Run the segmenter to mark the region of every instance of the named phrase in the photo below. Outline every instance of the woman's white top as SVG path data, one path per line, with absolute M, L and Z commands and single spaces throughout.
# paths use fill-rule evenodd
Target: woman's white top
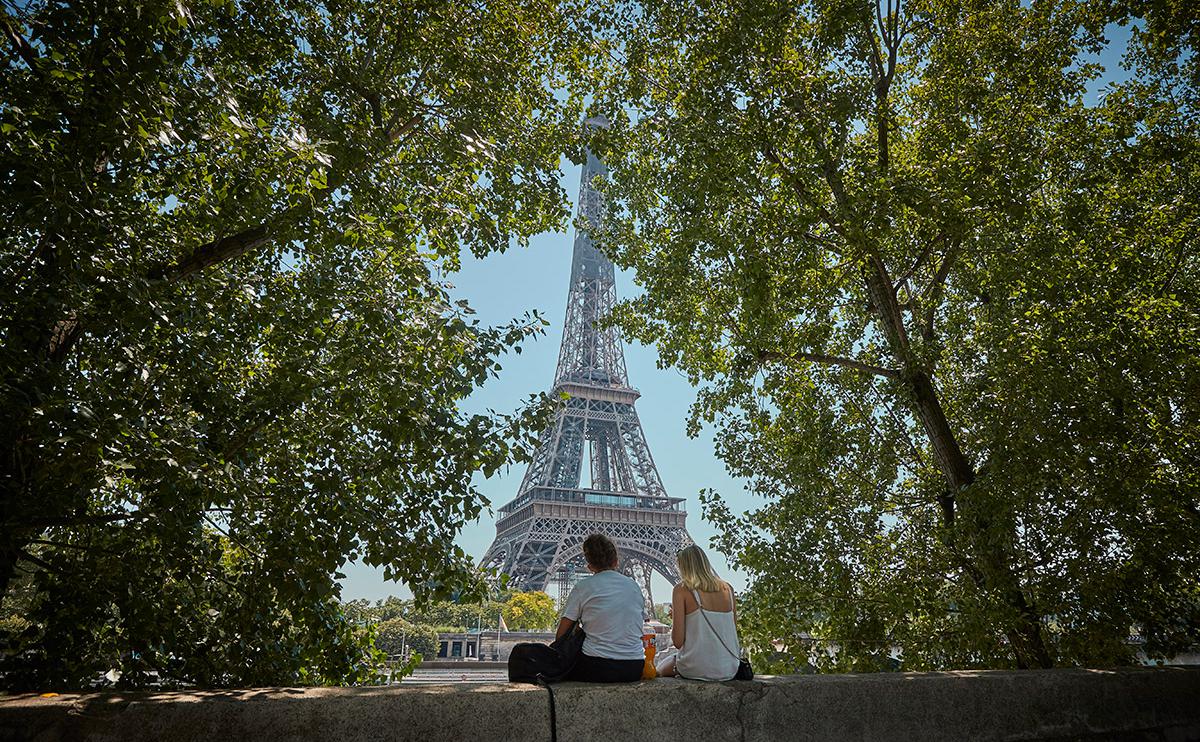
M 712 611 L 703 609 L 698 591 L 692 590 L 699 608 L 685 615 L 685 631 L 684 646 L 680 649 L 676 662 L 676 670 L 681 677 L 697 680 L 723 681 L 732 679 L 738 670 L 740 652 L 733 611 Z

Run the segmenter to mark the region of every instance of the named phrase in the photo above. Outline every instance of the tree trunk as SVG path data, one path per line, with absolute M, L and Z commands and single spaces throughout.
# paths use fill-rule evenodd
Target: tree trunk
M 22 555 L 21 546 L 14 544 L 10 538 L 13 534 L 6 532 L 0 535 L 0 597 L 7 595 L 8 590 L 16 576 L 17 565 Z
M 975 472 L 961 450 L 945 416 L 929 374 L 921 369 L 909 369 L 906 364 L 901 377 L 912 397 L 912 406 L 930 441 L 934 460 L 946 479 L 947 489 L 939 500 L 943 515 L 943 521 L 947 528 L 953 528 L 956 521 L 957 492 L 975 481 Z
M 945 528 L 952 534 L 957 523 L 957 496 L 960 491 L 975 481 L 976 473 L 962 451 L 945 415 L 931 377 L 913 353 L 890 277 L 880 257 L 872 252 L 863 271 L 869 297 L 878 312 L 883 333 L 900 366 L 900 379 L 910 398 L 910 408 L 920 422 L 929 440 L 936 464 L 946 481 L 946 491 L 939 500 Z M 962 555 L 968 575 L 982 589 L 1000 589 L 1010 607 L 1016 609 L 1020 616 L 1017 625 L 1005 631 L 1017 665 L 1023 669 L 1033 667 L 1053 667 L 1053 660 L 1043 638 L 1040 617 L 1027 600 L 1007 556 L 1000 547 L 989 547 L 981 557 L 989 568 L 984 572 Z M 983 534 L 989 529 L 989 520 L 981 518 L 970 525 Z

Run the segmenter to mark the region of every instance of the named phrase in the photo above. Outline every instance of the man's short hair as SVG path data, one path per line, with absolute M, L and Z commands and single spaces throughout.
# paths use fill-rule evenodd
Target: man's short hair
M 588 564 L 597 569 L 606 569 L 616 567 L 618 558 L 617 549 L 611 540 L 603 534 L 595 533 L 588 536 L 583 543 L 583 553 Z

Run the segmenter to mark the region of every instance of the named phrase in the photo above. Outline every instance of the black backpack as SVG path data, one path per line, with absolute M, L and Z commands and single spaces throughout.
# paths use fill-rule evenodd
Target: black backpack
M 549 645 L 531 642 L 521 643 L 514 646 L 508 658 L 508 673 L 510 682 L 530 683 L 534 684 L 556 682 L 564 680 L 574 667 L 580 654 L 585 633 L 577 621 L 566 634 Z

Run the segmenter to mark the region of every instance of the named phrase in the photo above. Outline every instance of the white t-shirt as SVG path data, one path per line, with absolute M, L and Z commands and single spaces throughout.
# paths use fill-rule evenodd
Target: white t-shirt
M 641 638 L 643 626 L 643 597 L 640 589 L 634 580 L 614 570 L 606 570 L 587 577 L 576 584 L 567 599 L 563 614 L 569 620 L 581 622 L 586 635 L 582 648 L 584 654 L 594 657 L 624 660 L 642 660 L 645 656 Z

